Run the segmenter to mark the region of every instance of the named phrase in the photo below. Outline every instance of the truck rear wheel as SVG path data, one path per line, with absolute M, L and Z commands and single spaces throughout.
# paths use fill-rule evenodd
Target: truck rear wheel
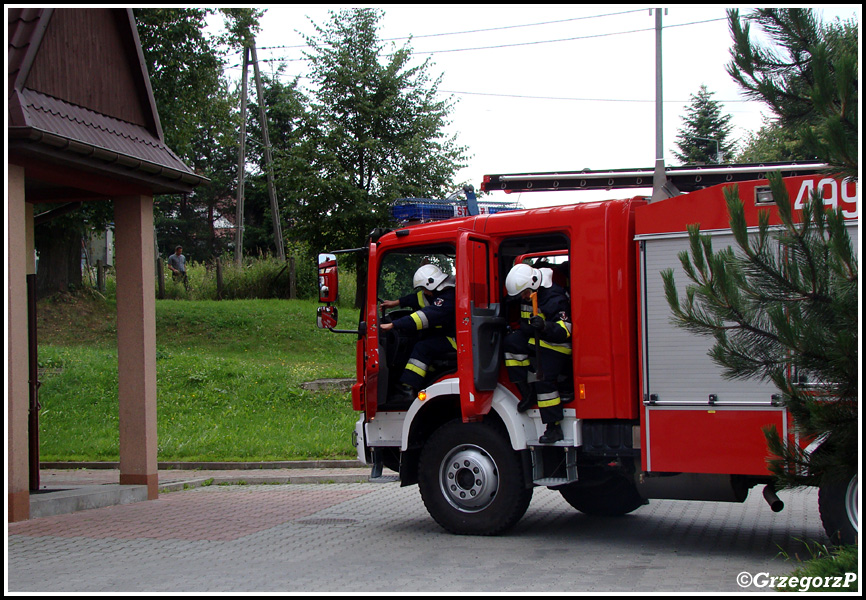
M 451 533 L 469 535 L 495 535 L 503 532 L 517 523 L 529 506 L 533 489 L 525 487 L 521 462 L 518 455 L 511 447 L 506 434 L 486 423 L 465 423 L 453 421 L 444 425 L 430 436 L 421 453 L 419 467 L 419 489 L 427 510 L 437 523 Z
M 640 496 L 634 484 L 624 477 L 615 476 L 588 484 L 580 483 L 559 488 L 560 493 L 570 505 L 584 514 L 596 516 L 619 516 L 627 514 L 648 503 L 645 499 Z
M 859 532 L 859 520 L 857 512 L 859 491 L 857 474 L 856 473 L 846 482 L 835 482 L 823 485 L 819 488 L 819 510 L 824 528 L 834 545 L 856 544 Z

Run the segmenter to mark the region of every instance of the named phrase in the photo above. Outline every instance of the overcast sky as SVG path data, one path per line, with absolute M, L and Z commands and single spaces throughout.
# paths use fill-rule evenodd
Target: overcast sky
M 469 162 L 456 179 L 479 186 L 484 174 L 622 168 L 652 168 L 655 157 L 655 18 L 646 7 L 626 6 L 492 4 L 488 5 L 379 5 L 384 11 L 380 33 L 381 39 L 414 37 L 410 44 L 418 60 L 431 57 L 431 75 L 442 75 L 440 90 L 456 100 L 451 130 L 468 149 Z M 733 115 L 734 135 L 739 138 L 760 127 L 764 110 L 760 103 L 746 102 L 725 70 L 731 44 L 724 6 L 676 6 L 663 13 L 663 71 L 665 164 L 678 165 L 671 152 L 686 106 L 704 83 L 722 105 L 725 113 Z M 339 5 L 301 5 L 267 8 L 256 44 L 263 71 L 269 72 L 285 59 L 285 80 L 308 73 L 302 56 L 303 34 L 314 33 L 310 21 L 326 23 L 329 9 L 338 10 Z M 819 13 L 826 19 L 860 17 L 859 5 L 821 7 Z M 523 205 L 556 204 L 566 200 L 561 192 L 523 194 Z M 238 59 L 229 73 L 239 78 Z

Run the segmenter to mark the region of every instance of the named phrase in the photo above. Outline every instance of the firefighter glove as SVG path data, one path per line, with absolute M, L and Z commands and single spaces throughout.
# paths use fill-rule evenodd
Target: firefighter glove
M 540 315 L 536 315 L 530 318 L 529 324 L 532 328 L 539 332 L 543 331 L 545 328 L 545 321 Z

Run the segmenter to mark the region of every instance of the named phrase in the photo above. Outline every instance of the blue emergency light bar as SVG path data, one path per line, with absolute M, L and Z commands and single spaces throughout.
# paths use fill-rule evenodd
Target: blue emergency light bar
M 402 198 L 393 202 L 391 209 L 392 218 L 402 223 L 413 221 L 424 222 L 445 220 L 460 217 L 471 216 L 470 210 L 466 200 L 445 200 L 414 198 Z M 489 214 L 520 209 L 519 204 L 515 202 L 489 202 L 477 201 L 478 214 Z

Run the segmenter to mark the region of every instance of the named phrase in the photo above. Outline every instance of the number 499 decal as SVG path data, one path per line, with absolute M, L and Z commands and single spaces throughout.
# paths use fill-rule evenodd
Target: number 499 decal
M 825 178 L 817 181 L 817 188 L 822 191 L 825 204 L 834 208 L 841 207 L 843 216 L 848 219 L 855 219 L 859 217 L 859 189 L 858 182 L 847 178 L 841 181 L 833 178 Z M 801 209 L 811 196 L 816 184 L 815 180 L 804 180 L 801 186 L 795 204 L 795 209 Z

